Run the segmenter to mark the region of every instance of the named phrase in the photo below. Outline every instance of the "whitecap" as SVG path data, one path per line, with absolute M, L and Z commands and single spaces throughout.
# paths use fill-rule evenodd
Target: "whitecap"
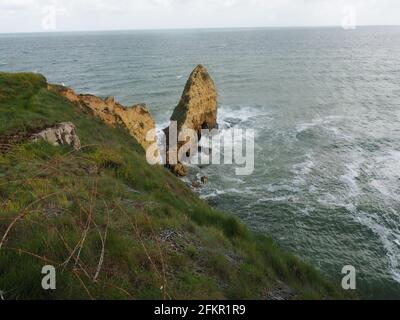
M 340 195 L 336 195 L 331 193 L 327 193 L 317 199 L 317 202 L 322 206 L 328 208 L 343 208 L 347 210 L 348 212 L 355 213 L 357 209 L 355 204 L 344 199 Z
M 348 164 L 346 164 L 346 172 L 342 175 L 340 176 L 339 180 L 347 186 L 348 196 L 353 197 L 359 196 L 361 194 L 361 190 L 358 184 L 357 180 L 360 174 L 360 171 L 362 166 L 364 162 L 364 160 L 358 159 L 352 163 Z
M 332 124 L 335 123 L 335 122 L 353 118 L 354 117 L 342 116 L 336 116 L 330 115 L 332 116 L 327 116 L 319 118 L 315 118 L 310 122 L 301 123 L 296 125 L 295 130 L 297 134 L 303 133 L 303 132 L 316 127 L 321 128 L 325 130 L 330 131 L 335 135 L 339 135 L 340 131 L 340 129 L 336 126 Z
M 389 269 L 391 273 L 394 280 L 400 283 L 400 234 L 394 230 L 386 227 L 376 221 L 381 219 L 376 215 L 370 215 L 364 212 L 359 212 L 358 216 L 354 216 L 355 220 L 361 224 L 369 228 L 373 232 L 380 238 L 381 242 L 387 253 L 386 253 L 388 260 L 389 265 Z
M 227 119 L 229 123 L 229 119 L 240 119 L 240 122 L 246 122 L 253 119 L 258 119 L 262 116 L 263 121 L 273 120 L 273 118 L 267 113 L 265 109 L 259 107 L 243 106 L 236 107 L 224 105 L 219 107 L 218 114 L 218 118 L 220 122 L 224 122 Z
M 244 184 L 245 182 L 241 179 L 234 176 L 230 177 L 231 176 L 223 176 L 221 177 L 223 181 L 229 182 L 237 184 Z
M 284 196 L 268 197 L 264 197 L 256 201 L 256 204 L 260 204 L 272 202 L 283 203 L 295 202 L 299 200 L 298 197 L 291 195 L 287 195 L 289 196 Z
M 302 162 L 293 165 L 291 171 L 295 176 L 293 180 L 293 184 L 296 185 L 304 185 L 306 182 L 307 177 L 312 171 L 315 166 L 315 161 L 312 154 L 308 152 L 305 156 L 306 159 Z
M 369 185 L 383 195 L 384 197 L 399 201 L 399 190 L 400 170 L 400 151 L 391 150 L 385 154 L 374 158 L 374 163 L 370 168 L 375 172 L 375 176 L 369 181 Z
M 206 199 L 215 198 L 222 195 L 226 194 L 226 191 L 222 190 L 215 189 L 213 192 L 205 194 L 201 194 L 200 197 L 200 198 L 205 200 Z

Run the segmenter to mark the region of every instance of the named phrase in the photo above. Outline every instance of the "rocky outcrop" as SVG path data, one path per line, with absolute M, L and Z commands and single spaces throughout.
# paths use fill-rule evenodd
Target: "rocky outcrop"
M 72 90 L 63 86 L 49 85 L 49 89 L 64 97 L 77 106 L 85 112 L 89 112 L 103 121 L 110 126 L 114 127 L 120 125 L 126 128 L 130 133 L 146 151 L 153 145 L 155 141 L 146 141 L 146 137 L 148 132 L 156 129 L 156 125 L 149 111 L 144 104 L 135 105 L 131 107 L 126 107 L 115 101 L 113 97 L 104 99 L 93 95 L 83 94 L 77 94 Z M 170 120 L 177 123 L 177 137 L 185 129 L 193 129 L 196 133 L 200 141 L 202 129 L 213 129 L 217 127 L 217 91 L 213 80 L 204 66 L 199 65 L 192 72 L 186 84 L 180 100 L 173 113 Z M 188 172 L 186 168 L 181 161 L 169 161 L 177 157 L 171 155 L 172 150 L 176 148 L 178 153 L 184 142 L 178 143 L 178 141 L 169 141 L 169 127 L 164 130 L 167 138 L 166 155 L 166 165 L 170 168 L 172 172 L 178 176 L 186 176 Z M 155 152 L 156 157 L 159 158 L 160 153 L 158 149 Z
M 56 92 L 81 108 L 84 112 L 89 112 L 102 120 L 108 125 L 114 127 L 118 125 L 125 127 L 128 131 L 146 151 L 154 142 L 146 141 L 146 136 L 149 131 L 156 128 L 156 124 L 145 104 L 138 104 L 130 107 L 126 107 L 115 101 L 113 97 L 102 99 L 94 95 L 82 94 L 77 94 L 69 88 L 57 86 L 50 86 L 51 90 Z
M 214 129 L 217 125 L 217 91 L 214 82 L 205 67 L 199 64 L 192 72 L 187 82 L 181 98 L 171 117 L 170 121 L 177 121 L 178 127 L 178 131 L 185 127 L 197 131 L 200 136 L 201 129 Z
M 175 165 L 170 165 L 170 168 L 173 173 L 177 176 L 180 177 L 184 177 L 188 175 L 188 173 L 187 168 L 181 163 L 179 163 Z
M 200 179 L 203 184 L 204 184 L 208 183 L 209 179 L 207 176 L 202 176 L 201 179 Z
M 217 127 L 217 91 L 213 80 L 204 66 L 198 65 L 191 74 L 187 82 L 180 100 L 173 113 L 170 119 L 171 123 L 174 120 L 177 124 L 177 137 L 185 129 L 191 129 L 197 132 L 198 140 L 201 140 L 201 129 L 213 129 Z M 187 176 L 187 171 L 178 158 L 178 163 L 171 163 L 169 153 L 176 145 L 177 152 L 185 142 L 172 141 L 168 138 L 171 126 L 163 130 L 167 138 L 167 150 L 166 165 L 170 168 L 172 172 L 179 176 Z
M 60 145 L 67 145 L 72 146 L 75 150 L 79 150 L 81 147 L 81 143 L 74 124 L 70 122 L 63 122 L 48 127 L 42 128 L 32 129 L 26 132 L 27 131 L 16 132 L 11 134 L 5 135 L 0 135 L 0 154 L 4 154 L 9 152 L 13 147 L 21 144 L 43 140 L 53 145 L 59 146 Z
M 33 134 L 29 137 L 29 140 L 34 142 L 36 141 L 43 140 L 53 145 L 67 145 L 72 146 L 75 150 L 79 150 L 81 147 L 81 143 L 79 138 L 76 132 L 76 129 L 74 124 L 70 122 L 60 123 L 55 125 L 51 127 L 46 128 L 37 133 Z

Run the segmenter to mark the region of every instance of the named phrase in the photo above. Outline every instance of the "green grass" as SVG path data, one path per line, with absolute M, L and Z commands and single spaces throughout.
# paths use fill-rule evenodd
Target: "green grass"
M 68 147 L 55 147 L 43 142 L 17 145 L 9 152 L 0 156 L 0 289 L 8 299 L 261 299 L 281 281 L 296 290 L 298 299 L 332 299 L 349 297 L 325 279 L 314 268 L 276 246 L 270 238 L 251 232 L 233 216 L 214 210 L 189 190 L 182 182 L 160 166 L 148 166 L 140 145 L 121 128 L 112 129 L 77 108 L 56 94 L 47 90 L 46 80 L 41 75 L 0 73 L 0 136 L 29 131 L 59 122 L 71 121 L 76 125 L 83 147 L 81 151 L 74 151 Z M 42 266 L 53 264 L 57 270 L 57 291 L 45 291 L 41 288 Z

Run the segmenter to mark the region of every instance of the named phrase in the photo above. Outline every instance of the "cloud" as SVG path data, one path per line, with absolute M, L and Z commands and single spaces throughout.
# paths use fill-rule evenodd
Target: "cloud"
M 169 28 L 200 27 L 245 27 L 266 26 L 341 25 L 344 5 L 356 5 L 359 24 L 400 24 L 400 1 L 396 0 L 280 0 L 117 0 L 0 0 L 0 32 L 31 31 L 41 31 L 41 21 L 43 17 L 43 8 L 50 5 L 54 7 L 57 14 L 57 30 L 93 30 L 116 29 Z
M 0 3 L 0 11 L 15 11 L 28 10 L 32 8 L 36 5 L 36 1 L 34 0 L 1 0 Z

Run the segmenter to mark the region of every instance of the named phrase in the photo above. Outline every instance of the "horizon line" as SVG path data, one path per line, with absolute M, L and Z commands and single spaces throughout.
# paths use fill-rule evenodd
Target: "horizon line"
M 288 26 L 257 26 L 251 27 L 247 26 L 241 27 L 187 27 L 165 28 L 143 28 L 121 29 L 102 29 L 94 30 L 96 29 L 68 30 L 60 30 L 28 31 L 8 32 L 4 32 L 0 31 L 0 35 L 37 34 L 46 34 L 69 33 L 84 33 L 107 32 L 121 32 L 144 31 L 173 31 L 196 30 L 215 30 L 256 29 L 301 29 L 324 28 L 338 28 L 342 29 L 342 25 L 310 25 Z M 364 25 L 357 25 L 354 31 L 358 28 L 371 27 L 400 27 L 400 25 L 389 24 L 387 25 L 382 24 L 370 25 L 366 24 Z

